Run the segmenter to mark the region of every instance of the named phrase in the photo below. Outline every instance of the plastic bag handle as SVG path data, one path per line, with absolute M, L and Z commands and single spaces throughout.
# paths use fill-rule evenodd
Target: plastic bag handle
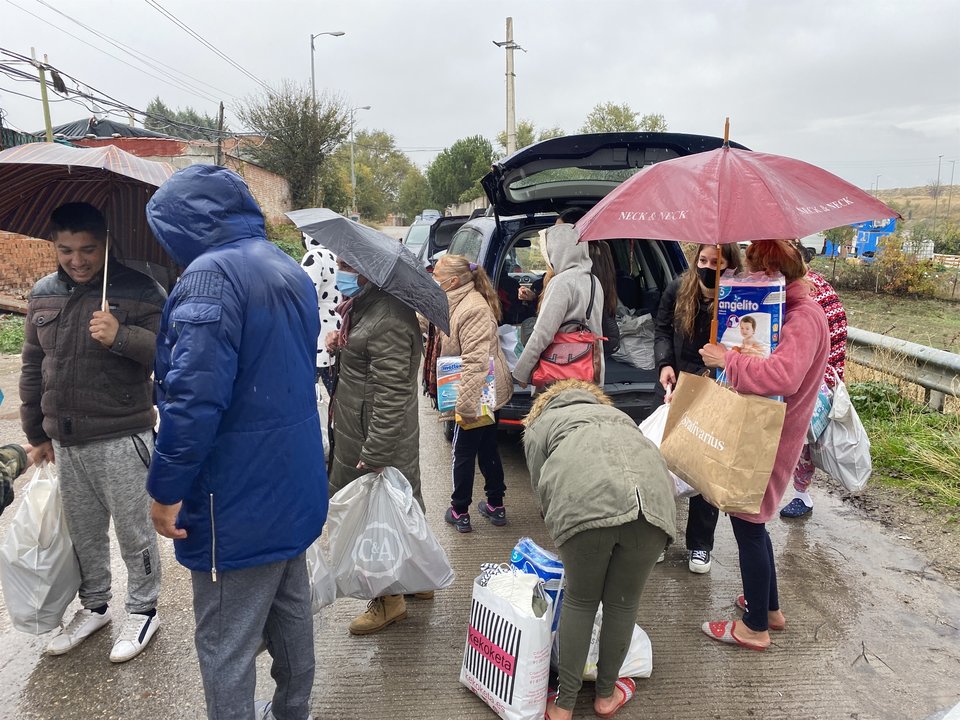
M 50 486 L 49 494 L 46 502 L 41 511 L 37 538 L 39 547 L 46 550 L 50 548 L 56 537 L 62 511 L 59 489 L 58 477 L 50 468 L 49 463 L 43 462 L 37 469 L 31 485 L 45 483 Z

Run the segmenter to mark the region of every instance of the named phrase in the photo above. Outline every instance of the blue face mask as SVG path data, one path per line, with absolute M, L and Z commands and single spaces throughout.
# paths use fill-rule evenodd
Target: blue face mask
M 349 298 L 357 294 L 360 290 L 357 273 L 339 270 L 335 272 L 335 280 L 336 286 L 342 294 Z

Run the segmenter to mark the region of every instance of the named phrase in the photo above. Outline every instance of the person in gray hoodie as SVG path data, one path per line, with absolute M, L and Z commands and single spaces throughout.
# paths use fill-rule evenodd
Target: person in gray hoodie
M 547 228 L 545 232 L 545 260 L 554 272 L 554 276 L 546 287 L 542 305 L 532 332 L 512 374 L 516 381 L 523 386 L 529 384 L 531 375 L 541 355 L 553 341 L 555 335 L 560 330 L 572 329 L 574 323 L 586 322 L 587 327 L 598 337 L 602 336 L 603 289 L 600 282 L 596 281 L 592 273 L 592 263 L 586 242 L 581 244 L 578 232 L 572 224 L 559 224 Z M 593 287 L 593 304 L 588 318 L 588 311 Z M 603 384 L 603 364 L 599 383 Z

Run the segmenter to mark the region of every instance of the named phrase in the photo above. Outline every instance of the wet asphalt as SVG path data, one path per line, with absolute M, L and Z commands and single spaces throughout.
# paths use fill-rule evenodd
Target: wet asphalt
M 681 538 L 651 575 L 636 619 L 653 640 L 653 677 L 638 682 L 638 695 L 617 717 L 650 719 L 772 718 L 927 719 L 960 702 L 960 593 L 927 567 L 923 558 L 890 532 L 815 486 L 816 510 L 806 520 L 770 523 L 788 629 L 773 636 L 774 646 L 761 653 L 714 643 L 699 632 L 704 620 L 736 618 L 733 599 L 740 591 L 735 542 L 728 521 L 721 516 L 711 573 L 691 575 Z M 551 548 L 533 499 L 518 438 L 504 437 L 500 445 L 508 480 L 508 526 L 496 529 L 477 516 L 472 534 L 461 535 L 441 521 L 450 493 L 450 452 L 431 409 L 421 403 L 421 466 L 428 519 L 458 575 L 455 583 L 431 601 L 408 600 L 409 618 L 374 636 L 350 637 L 346 625 L 366 604 L 346 598 L 323 610 L 315 627 L 317 670 L 311 707 L 315 718 L 423 719 L 496 717 L 458 682 L 467 625 L 471 583 L 481 562 L 505 562 L 517 538 L 526 535 Z M 198 720 L 206 717 L 194 641 L 189 573 L 175 562 L 171 541 L 162 539 L 163 587 L 159 609 L 161 629 L 144 654 L 120 666 L 107 659 L 118 625 L 102 630 L 66 656 L 44 657 L 45 640 L 12 630 L 5 608 L 0 607 L 0 719 L 35 720 Z M 14 407 L 7 403 L 0 414 L 0 442 L 21 440 Z M 114 544 L 114 608 L 121 609 L 126 575 Z M 268 657 L 258 660 L 258 696 L 269 697 L 272 692 Z M 592 717 L 592 684 L 585 684 L 575 717 Z M 17 505 L 0 517 L 0 533 L 6 532 Z M 680 526 L 685 522 L 686 502 L 678 502 Z M 5 383 L 11 401 L 16 392 Z

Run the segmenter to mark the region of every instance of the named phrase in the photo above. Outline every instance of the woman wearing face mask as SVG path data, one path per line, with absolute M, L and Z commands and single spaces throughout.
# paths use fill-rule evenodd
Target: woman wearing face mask
M 414 498 L 424 508 L 420 484 L 417 380 L 422 351 L 421 334 L 415 311 L 337 259 L 336 286 L 347 299 L 336 309 L 342 317 L 341 329 L 325 337 L 327 350 L 336 353 L 338 372 L 332 400 L 334 425 L 331 463 L 329 478 L 331 495 L 362 475 L 390 466 L 398 468 L 411 484 Z M 402 595 L 380 597 L 370 602 L 366 611 L 349 624 L 350 633 L 359 635 L 374 633 L 407 616 L 405 600 Z
M 463 534 L 472 530 L 469 510 L 471 505 L 475 470 L 477 464 L 484 478 L 486 499 L 478 502 L 477 511 L 496 527 L 507 524 L 503 499 L 505 491 L 504 473 L 497 445 L 497 423 L 465 430 L 461 425 L 469 426 L 477 420 L 482 390 L 488 374 L 490 359 L 494 359 L 495 399 L 494 411 L 505 405 L 512 395 L 512 381 L 506 359 L 500 347 L 497 329 L 501 316 L 501 308 L 496 292 L 484 270 L 462 256 L 445 254 L 439 261 L 432 276 L 447 295 L 450 315 L 450 335 L 442 337 L 441 356 L 461 356 L 463 367 L 456 407 L 460 422 L 455 428 L 452 440 L 453 466 L 453 491 L 450 505 L 443 518 Z
M 732 270 L 739 272 L 741 268 L 740 248 L 734 243 L 719 246 L 702 244 L 697 247 L 695 264 L 668 285 L 661 300 L 655 324 L 655 360 L 661 386 L 665 393 L 665 402 L 669 402 L 671 393 L 680 371 L 703 375 L 707 370 L 698 351 L 710 340 L 710 329 L 717 263 L 719 259 L 721 271 Z M 688 551 L 688 570 L 700 574 L 709 572 L 715 533 L 719 512 L 699 495 L 690 498 L 685 540 Z

